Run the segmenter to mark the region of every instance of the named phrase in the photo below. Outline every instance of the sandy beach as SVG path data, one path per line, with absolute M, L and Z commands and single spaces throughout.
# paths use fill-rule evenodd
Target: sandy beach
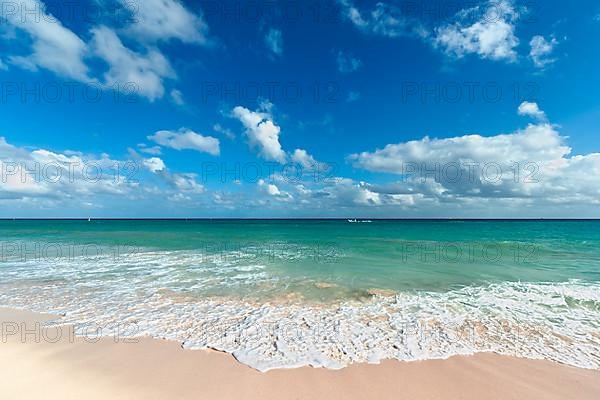
M 230 355 L 213 351 L 194 351 L 182 349 L 178 343 L 146 338 L 133 340 L 108 338 L 96 339 L 73 338 L 68 328 L 41 328 L 35 324 L 54 318 L 52 316 L 1 308 L 2 338 L 0 349 L 2 383 L 0 390 L 0 399 L 168 399 L 208 398 L 213 399 L 362 399 L 366 398 L 389 399 L 564 399 L 570 398 L 587 399 L 600 399 L 600 371 L 580 369 L 545 361 L 522 359 L 489 354 L 416 362 L 385 361 L 378 365 L 355 365 L 339 370 L 308 368 L 277 370 L 261 373 L 239 363 Z

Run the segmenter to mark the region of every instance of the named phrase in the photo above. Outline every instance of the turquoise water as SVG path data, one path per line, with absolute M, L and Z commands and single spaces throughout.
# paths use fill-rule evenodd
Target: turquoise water
M 514 327 L 543 328 L 543 343 L 525 343 L 518 353 L 526 357 L 551 359 L 596 369 L 600 359 L 600 221 L 375 221 L 351 223 L 345 220 L 269 221 L 115 221 L 89 221 L 0 221 L 0 290 L 0 304 L 64 314 L 70 323 L 107 324 L 134 319 L 143 334 L 180 340 L 194 348 L 215 347 L 232 353 L 241 361 L 260 369 L 307 364 L 336 367 L 359 361 L 376 361 L 383 358 L 415 359 L 430 358 L 480 351 L 503 352 L 513 339 L 502 333 L 489 334 L 500 320 Z M 397 324 L 400 319 L 413 327 L 428 319 L 461 330 L 473 320 L 487 327 L 484 336 L 468 343 L 451 343 L 438 337 L 402 339 L 402 350 L 388 344 L 408 329 Z M 332 340 L 305 339 L 300 349 L 297 338 L 281 339 L 281 326 L 267 325 L 266 321 L 303 321 L 312 320 L 353 327 Z M 223 343 L 219 342 L 227 332 L 239 335 L 239 327 L 266 329 L 263 336 Z M 367 333 L 389 339 L 379 346 L 358 346 L 355 340 Z M 285 343 L 285 350 L 272 352 L 273 343 Z M 338 355 L 340 346 L 351 346 L 354 352 L 347 349 Z M 207 325 L 218 332 L 207 336 Z
M 4 260 L 53 262 L 57 263 L 77 257 L 90 262 L 96 259 L 114 259 L 114 269 L 95 276 L 84 270 L 68 277 L 76 282 L 92 279 L 107 279 L 113 274 L 126 273 L 128 265 L 135 267 L 139 258 L 151 253 L 187 255 L 170 277 L 174 281 L 168 288 L 188 294 L 235 295 L 260 297 L 292 293 L 309 298 L 326 299 L 341 299 L 345 296 L 362 296 L 368 289 L 442 291 L 463 286 L 509 281 L 538 282 L 558 282 L 576 279 L 591 281 L 600 281 L 600 221 L 375 221 L 371 223 L 328 221 L 8 221 L 0 222 L 0 241 L 4 242 L 3 255 Z M 247 285 L 223 285 L 223 281 L 215 281 L 213 285 L 194 285 L 194 278 L 203 275 L 202 265 L 221 266 L 230 280 L 246 275 L 243 267 L 261 266 L 277 283 L 267 284 L 258 278 L 254 285 L 250 279 L 242 279 Z M 148 266 L 153 274 L 160 274 L 163 265 L 157 262 Z M 44 279 L 61 279 L 60 270 L 54 275 L 48 273 Z

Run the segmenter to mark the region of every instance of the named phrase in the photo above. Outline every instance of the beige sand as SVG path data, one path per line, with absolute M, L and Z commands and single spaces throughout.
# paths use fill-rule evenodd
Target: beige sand
M 49 318 L 38 314 L 0 309 L 0 318 L 5 334 L 0 342 L 0 399 L 158 399 L 395 399 L 545 399 L 600 399 L 600 371 L 583 370 L 549 362 L 520 359 L 490 354 L 408 363 L 389 360 L 379 365 L 354 365 L 339 371 L 307 368 L 260 373 L 236 362 L 230 355 L 209 351 L 183 350 L 177 343 L 142 338 L 136 343 L 115 343 L 113 339 L 103 339 L 93 344 L 80 339 L 71 340 L 65 327 L 60 343 L 49 343 L 42 338 L 37 344 L 31 333 L 23 344 L 20 335 L 5 335 L 15 326 L 10 323 L 27 323 L 30 330 L 34 323 Z M 46 333 L 45 338 L 55 338 L 57 331 Z

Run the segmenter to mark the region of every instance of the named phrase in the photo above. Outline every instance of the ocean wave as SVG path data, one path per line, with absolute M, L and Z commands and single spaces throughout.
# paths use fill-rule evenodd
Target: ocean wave
M 214 349 L 230 353 L 240 362 L 261 371 L 308 366 L 338 369 L 353 363 L 377 363 L 387 358 L 408 361 L 443 358 L 480 352 L 494 352 L 505 355 L 549 360 L 583 368 L 600 369 L 600 283 L 579 281 L 548 283 L 503 282 L 444 291 L 374 292 L 368 299 L 311 305 L 300 300 L 259 302 L 255 299 L 198 297 L 167 289 L 159 284 L 162 272 L 150 273 L 153 285 L 139 285 L 122 276 L 89 287 L 74 284 L 69 279 L 49 281 L 22 280 L 17 284 L 4 278 L 0 292 L 0 305 L 63 315 L 55 324 L 72 324 L 79 335 L 92 331 L 111 336 L 125 323 L 134 328 L 134 336 L 147 336 L 179 341 L 188 349 Z M 270 279 L 260 266 L 241 272 L 252 275 L 241 279 Z

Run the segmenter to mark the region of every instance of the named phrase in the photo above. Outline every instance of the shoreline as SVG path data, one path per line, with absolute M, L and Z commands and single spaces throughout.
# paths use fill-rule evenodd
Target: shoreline
M 455 355 L 468 355 L 492 352 L 501 355 L 556 362 L 577 367 L 600 370 L 600 360 L 597 355 L 598 341 L 593 324 L 597 314 L 591 307 L 564 308 L 564 301 L 552 301 L 571 296 L 584 301 L 597 298 L 597 286 L 581 282 L 524 284 L 505 282 L 484 287 L 464 288 L 441 294 L 436 292 L 406 293 L 390 297 L 377 296 L 368 302 L 335 304 L 330 307 L 316 307 L 304 304 L 281 305 L 268 303 L 260 305 L 245 302 L 208 299 L 193 301 L 170 297 L 142 281 L 134 285 L 140 290 L 134 292 L 127 286 L 113 285 L 124 291 L 118 296 L 105 288 L 95 291 L 74 291 L 64 285 L 23 288 L 8 288 L 0 297 L 0 305 L 42 313 L 53 312 L 59 324 L 75 326 L 80 336 L 94 335 L 96 329 L 101 329 L 101 336 L 115 336 L 115 330 L 125 331 L 131 336 L 173 340 L 187 349 L 213 349 L 233 355 L 239 362 L 260 371 L 307 366 L 337 369 L 353 364 L 374 363 L 384 360 L 417 361 L 436 359 L 443 360 Z M 578 336 L 576 332 L 590 332 L 585 337 Z M 531 319 L 520 316 L 538 316 Z
M 145 337 L 128 342 L 107 337 L 91 340 L 70 336 L 67 327 L 49 327 L 41 335 L 35 324 L 51 320 L 57 316 L 0 307 L 0 318 L 3 328 L 0 352 L 3 362 L 1 368 L 4 383 L 0 389 L 0 398 L 20 398 L 77 399 L 81 398 L 142 399 L 183 399 L 203 397 L 214 399 L 283 399 L 343 398 L 347 399 L 376 398 L 380 399 L 417 398 L 507 399 L 528 398 L 551 399 L 572 398 L 576 391 L 578 400 L 600 398 L 600 371 L 577 368 L 548 361 L 519 358 L 488 353 L 480 353 L 470 356 L 455 356 L 442 360 L 410 361 L 385 360 L 378 364 L 354 364 L 339 370 L 305 367 L 293 369 L 277 369 L 263 373 L 237 362 L 232 355 L 210 350 L 186 350 L 176 342 Z M 16 324 L 23 332 L 9 334 Z

